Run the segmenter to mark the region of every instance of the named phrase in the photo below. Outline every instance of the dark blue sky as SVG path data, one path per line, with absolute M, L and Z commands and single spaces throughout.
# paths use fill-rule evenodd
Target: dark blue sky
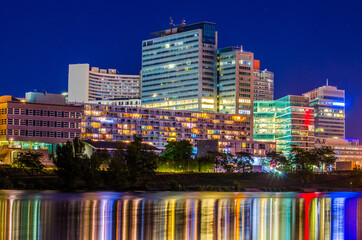
M 0 1 L 0 45 L 1 95 L 7 94 L 22 97 L 26 91 L 36 90 L 56 93 L 67 90 L 68 63 L 86 63 L 104 68 L 117 68 L 122 74 L 138 74 L 141 66 L 141 41 L 150 37 L 149 33 L 167 28 L 171 15 L 178 24 L 184 17 L 187 23 L 202 21 L 216 22 L 219 35 L 219 48 L 234 45 L 243 45 L 245 50 L 254 52 L 256 58 L 261 60 L 262 67 L 275 72 L 275 97 L 281 97 L 288 94 L 300 94 L 324 84 L 327 77 L 330 84 L 346 90 L 347 102 L 347 137 L 362 139 L 362 46 L 362 1 L 357 0 L 353 1 L 236 1 L 224 0 L 194 1 L 187 0 L 179 1 L 111 1 L 107 0 L 101 1 L 21 1 Z

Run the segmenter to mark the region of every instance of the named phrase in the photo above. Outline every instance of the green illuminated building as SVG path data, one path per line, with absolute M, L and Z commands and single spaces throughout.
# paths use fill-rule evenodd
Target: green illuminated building
M 309 107 L 309 102 L 308 98 L 300 96 L 289 95 L 277 100 L 271 101 L 254 101 L 254 132 L 253 136 L 255 141 L 265 141 L 269 142 L 273 141 L 276 142 L 276 147 L 278 151 L 288 152 L 293 145 L 303 148 L 309 149 L 314 147 L 314 126 L 313 107 Z

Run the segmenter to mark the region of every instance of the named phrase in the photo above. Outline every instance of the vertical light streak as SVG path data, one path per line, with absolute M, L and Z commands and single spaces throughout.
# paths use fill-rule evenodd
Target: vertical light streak
M 122 217 L 123 215 L 122 220 L 122 238 L 123 240 L 128 239 L 128 220 L 127 215 L 129 200 L 125 199 L 123 202 Z

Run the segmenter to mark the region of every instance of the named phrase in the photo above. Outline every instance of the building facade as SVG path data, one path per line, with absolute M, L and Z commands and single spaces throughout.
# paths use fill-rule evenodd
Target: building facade
M 309 98 L 310 106 L 314 107 L 315 125 L 315 136 L 323 138 L 338 138 L 343 139 L 345 136 L 345 91 L 333 86 L 329 86 L 327 85 L 317 88 L 302 95 Z
M 254 53 L 243 51 L 241 47 L 231 47 L 227 48 L 221 49 L 218 52 L 218 73 L 219 95 L 219 113 L 240 114 L 252 116 L 253 106 L 253 91 L 254 87 L 253 78 L 253 71 Z
M 39 93 L 39 96 L 34 98 L 36 102 L 28 102 L 25 100 L 20 100 L 11 96 L 4 96 L 0 97 L 0 147 L 27 149 L 45 149 L 52 153 L 55 149 L 55 144 L 63 143 L 76 137 L 80 137 L 81 110 L 81 106 L 76 106 L 61 104 L 66 101 L 64 99 L 59 103 L 54 102 L 54 96 L 49 95 L 48 98 L 43 93 Z M 42 103 L 44 102 L 53 102 L 52 104 Z
M 177 140 L 190 140 L 195 146 L 196 140 L 207 139 L 247 140 L 250 140 L 247 131 L 246 118 L 240 115 L 235 115 L 189 111 L 180 111 L 160 109 L 129 107 L 91 104 L 83 104 L 82 131 L 82 139 L 87 140 L 110 141 L 133 141 L 133 134 L 140 134 L 144 137 L 142 141 L 163 150 L 168 141 Z
M 261 70 L 260 67 L 260 61 L 258 60 L 254 60 L 254 100 L 257 101 L 270 101 L 274 100 L 274 73 L 267 70 L 268 69 Z
M 355 139 L 343 139 L 329 138 L 325 138 L 315 137 L 315 146 L 316 148 L 324 146 L 328 146 L 332 147 L 334 151 L 337 158 L 336 161 L 336 170 L 352 170 L 355 168 L 360 169 L 362 166 L 362 147 L 359 143 L 359 140 Z
M 103 100 L 95 100 L 89 101 L 89 103 L 105 105 L 109 105 L 126 106 L 141 107 L 141 99 L 134 98 L 132 99 L 121 99 Z
M 116 69 L 100 69 L 96 67 L 90 68 L 89 64 L 69 64 L 68 89 L 68 102 L 87 102 L 95 100 L 131 99 L 140 99 L 140 75 L 122 75 L 118 74 Z
M 307 97 L 300 96 L 288 95 L 288 96 L 272 101 L 254 101 L 254 141 L 261 141 L 276 142 L 276 147 L 278 151 L 289 152 L 294 145 L 301 148 L 309 149 L 314 147 L 314 123 L 313 108 L 309 106 L 309 101 Z
M 208 152 L 216 152 L 229 153 L 235 156 L 239 152 L 245 152 L 250 153 L 255 156 L 261 157 L 265 157 L 267 152 L 276 150 L 276 146 L 275 142 L 259 142 L 255 141 L 235 140 L 222 140 L 197 140 L 197 151 L 198 157 L 206 156 Z
M 169 29 L 154 33 L 157 37 L 142 41 L 142 106 L 149 108 L 201 111 L 208 112 L 216 112 L 217 88 L 217 34 L 214 23 L 202 22 L 188 25 L 182 25 L 178 27 L 173 26 Z

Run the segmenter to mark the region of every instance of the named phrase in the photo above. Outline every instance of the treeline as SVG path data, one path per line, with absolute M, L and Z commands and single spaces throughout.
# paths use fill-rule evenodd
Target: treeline
M 126 146 L 120 143 L 112 156 L 105 150 L 97 150 L 90 157 L 85 154 L 85 147 L 83 142 L 76 138 L 72 141 L 57 146 L 56 156 L 53 161 L 55 166 L 54 171 L 57 177 L 58 184 L 57 188 L 69 191 L 77 189 L 83 189 L 92 190 L 105 188 L 120 191 L 127 190 L 148 189 L 148 185 L 157 171 L 162 172 L 240 172 L 245 173 L 252 172 L 253 164 L 253 155 L 245 152 L 239 152 L 234 155 L 228 153 L 210 152 L 205 156 L 199 157 L 194 156 L 192 144 L 188 140 L 173 141 L 168 143 L 163 154 L 159 156 L 154 152 L 152 147 L 146 144 L 142 144 L 142 135 L 134 135 L 134 140 Z M 274 169 L 288 173 L 298 172 L 303 174 L 303 181 L 307 181 L 314 171 L 322 171 L 331 170 L 336 158 L 333 149 L 329 147 L 325 147 L 309 150 L 293 147 L 289 154 L 273 151 L 267 153 L 267 158 L 262 159 L 261 165 L 266 166 L 271 165 Z M 42 154 L 30 152 L 22 153 L 13 165 L 30 176 L 44 173 L 45 167 L 40 160 Z
M 270 160 L 271 165 L 280 171 L 287 172 L 321 172 L 333 170 L 336 159 L 335 153 L 332 147 L 328 146 L 323 146 L 319 148 L 305 149 L 300 148 L 293 146 L 289 153 L 285 154 L 281 152 L 275 151 L 268 152 L 266 155 Z

